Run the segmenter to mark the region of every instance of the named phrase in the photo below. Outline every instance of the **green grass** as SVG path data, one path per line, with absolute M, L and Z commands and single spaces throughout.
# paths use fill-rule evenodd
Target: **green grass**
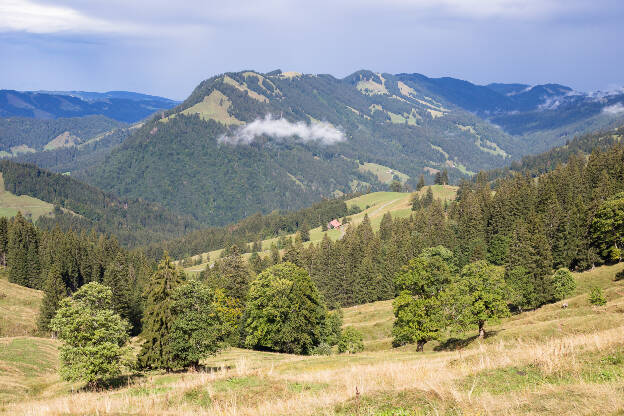
M 19 210 L 25 216 L 35 220 L 43 215 L 50 215 L 53 211 L 53 205 L 35 198 L 25 195 L 17 196 L 5 190 L 4 181 L 2 177 L 2 173 L 0 173 L 0 216 L 8 217 L 12 217 L 16 215 Z
M 7 270 L 0 270 L 0 337 L 8 337 L 28 335 L 33 335 L 36 331 L 36 322 L 40 304 L 43 297 L 43 292 L 7 282 Z
M 356 206 L 364 211 L 349 217 L 352 225 L 357 225 L 363 220 L 364 215 L 368 215 L 373 229 L 377 230 L 384 214 L 388 212 L 395 218 L 403 218 L 411 216 L 411 200 L 414 194 L 398 192 L 373 192 L 346 201 L 348 209 Z M 445 185 L 432 185 L 419 190 L 419 195 L 424 195 L 428 188 L 432 189 L 434 197 L 444 201 L 454 199 L 457 191 L 457 187 Z M 319 243 L 326 235 L 334 241 L 342 237 L 344 230 L 329 230 L 324 226 L 310 229 L 310 241 L 304 244 Z M 205 255 L 209 255 L 211 263 L 220 256 L 222 249 L 202 254 L 202 264 L 185 268 L 186 273 L 196 274 L 205 269 L 207 264 Z M 278 242 L 279 236 L 261 241 L 263 250 L 259 254 L 263 256 L 270 255 L 270 245 Z M 242 256 L 247 260 L 251 254 L 247 253 Z M 294 237 L 293 233 L 286 237 Z M 200 257 L 197 255 L 192 258 Z
M 385 166 L 373 163 L 368 163 L 368 162 L 358 166 L 359 171 L 364 172 L 369 172 L 377 176 L 378 180 L 383 183 L 389 184 L 393 181 L 393 177 L 397 176 L 402 183 L 404 183 L 409 180 L 409 176 L 405 174 Z

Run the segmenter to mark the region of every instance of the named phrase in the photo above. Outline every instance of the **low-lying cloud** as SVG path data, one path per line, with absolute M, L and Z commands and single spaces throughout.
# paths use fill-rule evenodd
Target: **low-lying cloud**
M 617 115 L 623 113 L 624 113 L 624 105 L 621 103 L 617 103 L 603 108 L 603 112 L 610 115 Z
M 308 124 L 300 121 L 295 123 L 289 121 L 283 118 L 273 119 L 270 114 L 263 119 L 259 119 L 238 128 L 230 135 L 224 135 L 219 138 L 220 143 L 237 144 L 249 144 L 258 138 L 264 136 L 277 140 L 282 140 L 290 137 L 294 137 L 299 141 L 305 143 L 315 141 L 323 145 L 332 145 L 346 140 L 345 134 L 340 130 L 329 123 L 325 122 L 315 122 Z

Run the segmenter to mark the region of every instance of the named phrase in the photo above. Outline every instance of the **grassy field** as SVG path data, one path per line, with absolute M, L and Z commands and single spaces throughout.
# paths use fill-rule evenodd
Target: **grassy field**
M 128 378 L 115 388 L 99 392 L 73 391 L 78 386 L 60 382 L 56 374 L 56 342 L 48 339 L 24 337 L 0 339 L 0 412 L 14 415 L 111 414 L 190 415 L 325 415 L 374 416 L 455 415 L 623 415 L 624 406 L 624 282 L 613 282 L 613 276 L 624 264 L 574 274 L 579 287 L 565 309 L 558 303 L 506 319 L 498 325 L 487 327 L 488 337 L 482 341 L 476 339 L 476 333 L 450 334 L 440 343 L 428 343 L 424 353 L 416 353 L 413 346 L 390 349 L 390 333 L 392 322 L 391 302 L 380 302 L 344 309 L 344 326 L 355 326 L 365 334 L 366 350 L 353 355 L 302 356 L 230 349 L 207 360 L 204 371 L 166 374 L 155 372 Z M 603 287 L 610 302 L 604 307 L 593 307 L 588 304 L 586 289 L 594 283 Z
M 35 198 L 25 195 L 17 196 L 5 190 L 4 181 L 2 177 L 2 173 L 0 173 L 0 216 L 8 217 L 12 217 L 16 215 L 18 211 L 21 211 L 23 215 L 28 216 L 35 220 L 41 216 L 51 214 L 53 211 L 53 205 Z
M 395 174 L 403 184 L 409 179 L 409 176 L 405 174 L 395 170 L 389 168 L 385 166 L 373 163 L 364 163 L 363 165 L 359 165 L 359 170 L 362 172 L 368 172 L 372 173 L 377 176 L 378 180 L 389 185 L 392 181 Z
M 350 217 L 352 225 L 357 225 L 363 220 L 364 215 L 368 215 L 374 229 L 378 229 L 381 219 L 387 211 L 394 217 L 409 217 L 411 213 L 411 203 L 414 193 L 388 192 L 373 192 L 346 201 L 348 208 L 356 206 L 363 211 Z M 341 230 L 328 230 L 324 227 L 318 227 L 310 230 L 310 240 L 307 244 L 316 243 L 322 240 L 326 234 L 333 240 L 339 239 L 343 234 Z M 445 185 L 431 185 L 434 198 L 445 201 L 455 198 L 457 187 Z M 197 273 L 205 269 L 208 257 L 211 261 L 219 257 L 222 249 L 200 254 L 192 257 L 195 261 L 200 255 L 203 259 L 201 264 L 184 268 L 187 273 Z M 261 255 L 269 255 L 271 244 L 277 243 L 279 237 L 262 240 L 262 250 Z M 419 195 L 424 195 L 429 187 L 425 187 L 419 191 Z M 251 253 L 246 253 L 243 257 L 248 258 Z M 286 237 L 294 237 L 293 233 Z
M 36 329 L 36 321 L 39 308 L 43 296 L 43 292 L 36 290 L 27 288 L 8 282 L 6 270 L 0 270 L 0 337 L 31 335 L 35 333 Z

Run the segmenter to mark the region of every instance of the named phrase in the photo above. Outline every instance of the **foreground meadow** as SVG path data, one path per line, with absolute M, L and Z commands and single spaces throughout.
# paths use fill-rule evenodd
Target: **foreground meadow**
M 201 371 L 168 374 L 156 372 L 125 377 L 109 388 L 95 392 L 81 390 L 81 386 L 61 382 L 56 374 L 55 341 L 32 337 L 0 338 L 0 411 L 6 414 L 26 415 L 97 414 L 204 415 L 368 415 L 372 416 L 407 415 L 553 415 L 624 414 L 624 282 L 614 282 L 613 277 L 624 265 L 615 265 L 575 275 L 578 283 L 577 293 L 567 301 L 567 309 L 558 303 L 512 317 L 489 329 L 488 337 L 482 341 L 476 340 L 476 333 L 454 334 L 440 343 L 428 343 L 424 353 L 416 353 L 414 346 L 391 349 L 392 310 L 390 302 L 379 302 L 345 309 L 345 325 L 357 327 L 364 335 L 366 351 L 353 355 L 301 356 L 232 349 L 211 358 Z M 590 284 L 604 287 L 608 303 L 602 307 L 589 306 L 586 293 Z

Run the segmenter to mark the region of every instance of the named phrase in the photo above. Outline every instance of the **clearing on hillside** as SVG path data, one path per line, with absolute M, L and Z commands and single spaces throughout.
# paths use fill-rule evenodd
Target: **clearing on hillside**
M 0 216 L 9 217 L 14 217 L 19 210 L 23 215 L 35 220 L 43 215 L 48 215 L 52 214 L 54 208 L 52 204 L 40 200 L 26 195 L 17 196 L 6 190 L 1 171 L 0 174 Z
M 0 337 L 8 337 L 28 335 L 32 335 L 36 332 L 37 326 L 37 320 L 39 309 L 43 296 L 43 292 L 38 290 L 28 288 L 8 282 L 6 270 L 0 270 Z

